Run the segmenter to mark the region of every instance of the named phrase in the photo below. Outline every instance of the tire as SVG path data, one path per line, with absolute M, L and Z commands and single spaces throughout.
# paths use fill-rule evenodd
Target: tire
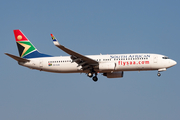
M 161 75 L 160 73 L 157 74 L 159 78 Z
M 93 75 L 94 74 L 90 72 L 86 75 L 91 78 Z
M 98 81 L 98 80 L 97 76 L 95 76 L 92 78 L 94 82 Z

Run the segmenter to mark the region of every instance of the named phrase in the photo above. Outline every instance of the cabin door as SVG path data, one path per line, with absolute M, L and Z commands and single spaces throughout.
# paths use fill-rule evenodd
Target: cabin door
M 158 59 L 158 56 L 154 56 L 154 63 L 157 63 Z

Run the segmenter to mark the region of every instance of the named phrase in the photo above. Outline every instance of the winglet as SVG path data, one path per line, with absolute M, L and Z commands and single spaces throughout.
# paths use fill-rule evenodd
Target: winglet
M 56 38 L 55 38 L 53 34 L 50 34 L 53 41 L 54 45 L 59 46 L 60 45 Z

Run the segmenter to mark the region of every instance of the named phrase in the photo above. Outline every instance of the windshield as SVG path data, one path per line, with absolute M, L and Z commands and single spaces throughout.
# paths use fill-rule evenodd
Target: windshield
M 161 58 L 163 59 L 170 59 L 166 56 L 164 57 Z

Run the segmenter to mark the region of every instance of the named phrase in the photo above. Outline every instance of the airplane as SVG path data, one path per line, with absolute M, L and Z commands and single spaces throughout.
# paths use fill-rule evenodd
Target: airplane
M 50 34 L 53 41 L 54 45 L 61 49 L 63 51 L 70 55 L 71 56 L 54 56 L 45 54 L 38 51 L 35 47 L 29 40 L 21 31 L 22 30 L 13 30 L 19 53 L 19 56 L 11 55 L 13 54 L 5 53 L 5 54 L 17 61 L 19 65 L 27 67 L 31 69 L 34 69 L 42 71 L 58 73 L 84 73 L 94 81 L 96 82 L 98 79 L 97 75 L 100 73 L 108 78 L 122 78 L 124 74 L 124 71 L 139 71 L 158 70 L 157 76 L 161 76 L 160 72 L 165 71 L 169 68 L 177 64 L 177 62 L 171 59 L 170 59 L 166 56 L 158 54 L 147 53 L 125 54 L 117 54 L 101 55 L 103 54 L 97 55 L 83 55 L 72 50 L 60 44 L 53 34 Z

